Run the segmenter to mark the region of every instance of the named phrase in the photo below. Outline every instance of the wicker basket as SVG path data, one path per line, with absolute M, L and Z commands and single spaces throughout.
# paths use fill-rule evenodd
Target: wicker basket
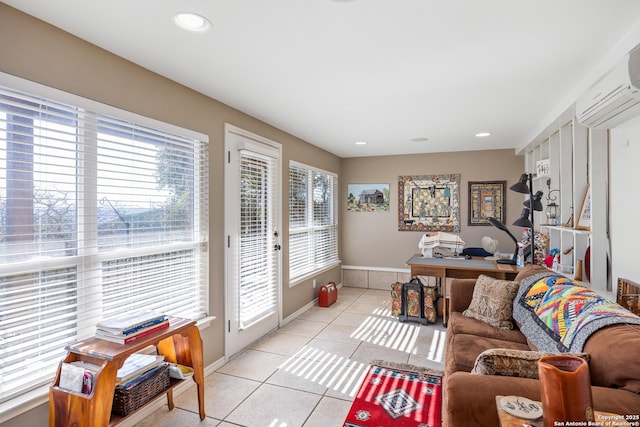
M 112 412 L 122 416 L 126 416 L 142 406 L 154 397 L 168 388 L 170 383 L 169 368 L 167 364 L 163 364 L 153 376 L 141 383 L 127 390 L 121 389 L 116 389 L 114 395 L 113 407 Z

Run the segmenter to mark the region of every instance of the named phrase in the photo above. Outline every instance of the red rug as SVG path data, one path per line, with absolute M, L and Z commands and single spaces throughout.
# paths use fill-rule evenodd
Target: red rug
M 405 427 L 442 427 L 442 373 L 415 366 L 374 361 L 366 375 L 344 423 L 343 427 L 380 427 L 384 426 Z

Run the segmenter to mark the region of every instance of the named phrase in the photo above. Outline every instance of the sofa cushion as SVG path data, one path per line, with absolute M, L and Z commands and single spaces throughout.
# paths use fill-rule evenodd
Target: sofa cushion
M 590 370 L 592 384 L 606 387 L 621 388 L 640 395 L 640 363 L 637 358 L 640 353 L 640 325 L 620 324 L 601 329 L 592 334 L 585 344 L 584 351 L 589 353 L 591 357 Z
M 464 334 L 475 335 L 490 338 L 495 338 L 501 340 L 526 344 L 528 339 L 517 329 L 508 330 L 494 327 L 482 321 L 462 315 L 459 311 L 450 313 L 447 335 Z
M 492 326 L 503 329 L 513 329 L 512 314 L 514 298 L 518 290 L 518 282 L 502 280 L 489 277 L 485 275 L 480 275 L 477 280 L 474 290 L 472 300 L 467 310 L 463 311 L 463 315 L 482 321 Z
M 545 267 L 541 265 L 533 264 L 528 264 L 519 271 L 514 281 L 520 282 L 524 279 L 535 274 L 544 273 L 548 273 L 551 271 Z
M 463 334 L 451 334 L 447 340 L 447 344 L 445 362 L 445 375 L 453 372 L 460 371 L 471 372 L 474 366 L 475 361 L 479 354 L 486 350 L 493 348 L 505 348 L 523 350 L 528 350 L 529 348 L 526 344 L 513 342 L 492 338 Z
M 525 397 L 535 401 L 541 401 L 539 380 L 494 376 L 474 375 L 467 372 L 456 372 L 450 375 L 445 375 L 444 382 L 444 425 L 451 427 L 495 427 L 500 425 L 496 408 L 496 395 L 513 395 Z
M 496 408 L 496 395 L 515 395 L 526 397 L 535 401 L 541 401 L 539 380 L 501 376 L 492 376 L 474 375 L 467 372 L 457 372 L 444 377 L 444 425 L 454 427 L 460 426 L 493 427 L 500 425 Z M 596 386 L 592 386 L 593 405 L 595 410 L 625 415 L 637 415 L 640 407 L 640 395 L 623 390 Z
M 468 308 L 473 297 L 473 292 L 477 278 L 471 279 L 453 279 L 447 292 L 449 313 L 457 312 L 461 313 Z
M 539 379 L 538 368 L 538 360 L 542 357 L 554 355 L 558 353 L 551 353 L 500 348 L 485 350 L 477 358 L 471 373 L 482 375 L 492 375 Z M 589 362 L 589 355 L 585 353 L 563 353 L 566 355 L 570 355 L 582 358 Z

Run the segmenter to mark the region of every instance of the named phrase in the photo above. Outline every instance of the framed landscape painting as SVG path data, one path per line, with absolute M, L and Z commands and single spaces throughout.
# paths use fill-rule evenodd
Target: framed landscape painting
M 389 212 L 389 206 L 390 184 L 347 184 L 347 210 L 350 212 Z

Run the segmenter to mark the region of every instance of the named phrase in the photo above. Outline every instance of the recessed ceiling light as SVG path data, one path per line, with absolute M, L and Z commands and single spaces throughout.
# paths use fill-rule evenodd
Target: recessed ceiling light
M 367 142 L 365 141 L 357 141 L 356 140 L 355 145 L 367 145 Z
M 194 32 L 204 32 L 210 29 L 212 25 L 208 19 L 201 15 L 195 13 L 187 12 L 181 12 L 174 15 L 174 20 L 177 25 L 186 30 Z
M 410 139 L 410 142 L 424 142 L 428 141 L 428 138 L 426 137 L 415 137 Z
M 492 134 L 489 132 L 481 132 L 476 134 L 475 135 L 475 136 L 481 138 L 490 136 Z

